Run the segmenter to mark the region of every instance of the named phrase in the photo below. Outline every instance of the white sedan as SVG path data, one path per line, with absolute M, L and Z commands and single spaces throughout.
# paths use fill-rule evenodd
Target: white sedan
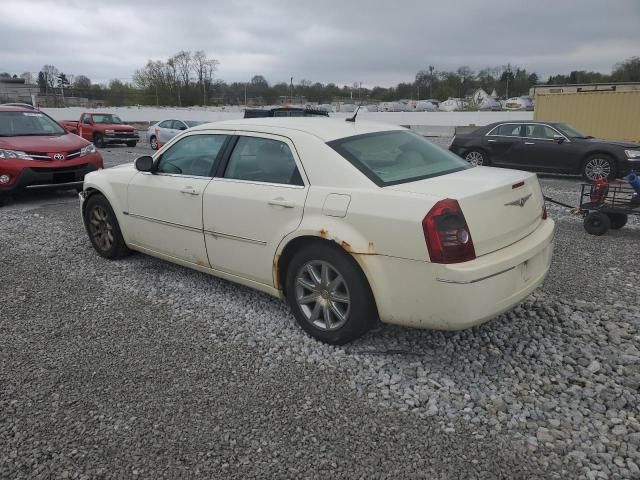
M 147 132 L 147 136 L 150 145 L 153 150 L 157 150 L 174 137 L 189 128 L 206 123 L 196 121 L 180 120 L 168 119 L 156 123 L 150 126 Z
M 340 345 L 361 335 L 378 321 L 414 327 L 455 330 L 480 324 L 517 305 L 544 280 L 551 263 L 555 225 L 547 215 L 536 174 L 512 170 L 469 166 L 465 161 L 403 127 L 320 118 L 258 118 L 200 125 L 174 138 L 153 156 L 140 157 L 134 163 L 87 174 L 82 195 L 82 216 L 92 244 L 100 255 L 109 259 L 123 257 L 133 249 L 287 299 L 299 326 L 317 339 Z

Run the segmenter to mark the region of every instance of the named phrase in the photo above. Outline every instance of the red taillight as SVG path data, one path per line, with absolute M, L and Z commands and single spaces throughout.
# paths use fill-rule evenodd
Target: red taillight
M 438 202 L 427 214 L 422 221 L 423 230 L 431 262 L 448 264 L 468 261 L 476 258 L 474 246 L 466 220 L 457 201 L 452 199 L 446 199 Z

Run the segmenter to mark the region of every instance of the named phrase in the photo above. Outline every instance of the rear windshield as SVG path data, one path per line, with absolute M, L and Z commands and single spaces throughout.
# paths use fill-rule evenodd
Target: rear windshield
M 56 122 L 46 115 L 40 112 L 34 112 L 11 111 L 9 112 L 0 112 L 0 137 L 25 136 L 36 136 L 59 135 L 66 134 L 66 131 Z
M 431 143 L 422 136 L 406 130 L 382 132 L 353 136 L 337 140 L 327 143 L 379 186 L 385 186 L 405 183 L 442 175 L 470 168 L 468 163 L 454 154 Z

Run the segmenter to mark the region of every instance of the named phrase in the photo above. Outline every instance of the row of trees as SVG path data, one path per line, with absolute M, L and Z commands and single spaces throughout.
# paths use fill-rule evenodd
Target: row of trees
M 281 82 L 271 84 L 261 75 L 254 75 L 250 81 L 227 83 L 214 77 L 220 62 L 208 57 L 204 51 L 180 51 L 165 61 L 149 60 L 145 66 L 135 71 L 132 83 L 114 79 L 107 85 L 95 84 L 85 75 L 73 75 L 62 72 L 52 65 L 45 65 L 38 74 L 37 81 L 42 94 L 49 94 L 87 97 L 91 100 L 101 100 L 110 105 L 175 105 L 179 106 L 241 104 L 272 104 L 281 101 L 296 101 L 303 98 L 310 102 L 327 103 L 334 101 L 392 101 L 402 99 L 415 99 L 434 98 L 440 100 L 472 94 L 478 88 L 482 88 L 488 93 L 495 91 L 502 98 L 527 94 L 530 88 L 539 82 L 538 75 L 523 68 L 513 68 L 509 65 L 482 69 L 476 72 L 464 65 L 455 71 L 439 71 L 431 66 L 418 72 L 412 82 L 404 82 L 389 88 L 383 87 L 363 88 L 360 82 L 349 86 L 339 86 L 333 83 L 325 84 L 308 80 Z M 548 78 L 548 84 L 608 82 L 640 82 L 640 57 L 633 57 L 615 65 L 610 74 L 574 70 L 567 75 L 553 75 Z M 26 72 L 20 76 L 30 83 L 32 75 Z M 5 72 L 0 74 L 0 78 L 12 76 Z

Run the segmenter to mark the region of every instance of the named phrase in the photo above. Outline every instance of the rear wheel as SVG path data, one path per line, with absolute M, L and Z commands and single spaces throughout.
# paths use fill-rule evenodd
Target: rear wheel
M 92 244 L 97 253 L 106 258 L 111 259 L 121 258 L 129 254 L 130 250 L 127 248 L 121 233 L 117 219 L 109 203 L 105 197 L 99 194 L 95 194 L 88 198 L 84 214 L 84 220 L 85 226 Z
M 488 165 L 489 161 L 487 153 L 481 150 L 470 150 L 465 154 L 464 159 L 472 166 L 477 166 Z
M 609 217 L 605 214 L 601 212 L 593 212 L 588 214 L 584 221 L 584 227 L 588 234 L 599 236 L 605 234 L 611 227 L 611 221 Z
M 150 145 L 153 150 L 157 150 L 158 148 L 158 142 L 156 136 L 151 136 L 150 139 Z
M 609 218 L 611 226 L 610 228 L 615 230 L 620 229 L 625 226 L 628 220 L 628 215 L 621 213 L 608 213 L 607 215 Z
M 607 154 L 594 154 L 587 158 L 584 163 L 582 173 L 584 178 L 589 181 L 594 181 L 599 178 L 614 179 L 616 175 L 616 170 L 614 161 Z
M 93 142 L 95 146 L 99 148 L 103 148 L 105 147 L 105 143 L 103 135 L 99 133 L 95 133 L 93 137 Z
M 298 323 L 308 334 L 324 342 L 332 344 L 344 344 L 364 334 L 377 320 L 377 313 L 374 300 L 366 278 L 353 258 L 337 248 L 323 243 L 314 243 L 305 247 L 295 254 L 288 267 L 285 280 L 286 284 L 287 300 Z

